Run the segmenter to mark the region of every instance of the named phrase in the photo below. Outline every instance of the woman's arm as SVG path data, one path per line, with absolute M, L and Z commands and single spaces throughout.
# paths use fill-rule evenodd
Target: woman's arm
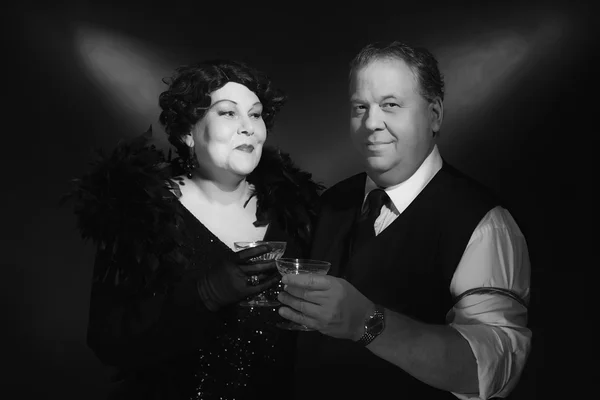
M 87 341 L 89 346 L 103 363 L 115 366 L 127 367 L 146 366 L 199 347 L 206 338 L 208 328 L 219 323 L 220 314 L 208 311 L 198 295 L 197 282 L 200 275 L 199 270 L 192 270 L 181 275 L 178 280 L 169 285 L 169 289 L 162 293 L 156 293 L 138 290 L 126 284 L 115 285 L 111 280 L 96 280 L 92 285 Z M 103 271 L 110 260 L 100 251 L 96 257 L 95 271 Z

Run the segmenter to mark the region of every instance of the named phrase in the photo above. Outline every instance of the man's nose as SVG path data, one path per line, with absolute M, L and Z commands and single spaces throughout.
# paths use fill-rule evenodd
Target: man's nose
M 365 123 L 365 128 L 371 131 L 381 130 L 385 128 L 384 119 L 383 120 L 382 110 L 378 107 L 371 107 L 368 112 L 366 116 Z

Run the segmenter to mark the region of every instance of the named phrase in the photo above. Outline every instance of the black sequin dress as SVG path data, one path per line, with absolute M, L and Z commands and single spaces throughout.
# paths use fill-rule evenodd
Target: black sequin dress
M 77 180 L 77 187 L 66 198 L 72 199 L 82 237 L 93 240 L 98 246 L 90 304 L 87 343 L 101 362 L 118 370 L 112 379 L 109 399 L 167 399 L 171 400 L 224 399 L 285 399 L 291 397 L 296 333 L 276 328 L 275 323 L 281 320 L 275 308 L 244 307 L 234 303 L 215 312 L 207 310 L 197 293 L 197 281 L 211 268 L 218 268 L 223 259 L 234 257 L 235 253 L 193 216 L 176 198 L 173 177 L 179 175 L 174 161 L 166 160 L 163 153 L 147 145 L 147 136 L 120 145 L 110 157 L 101 159 L 90 173 Z M 257 225 L 268 226 L 264 240 L 287 241 L 285 257 L 306 257 L 310 244 L 313 221 L 317 214 L 320 185 L 313 182 L 310 175 L 295 167 L 286 154 L 264 147 L 261 162 L 247 180 L 254 186 L 257 199 Z
M 198 362 L 194 369 L 194 393 L 191 399 L 284 399 L 290 397 L 294 360 L 296 333 L 279 329 L 275 324 L 282 319 L 277 313 L 277 308 L 261 307 L 249 307 L 234 305 L 222 311 L 220 320 L 211 341 L 197 350 Z M 195 236 L 195 245 L 194 262 L 203 265 L 218 265 L 221 258 L 231 258 L 234 252 L 222 242 L 190 213 L 186 211 L 185 216 L 188 229 L 193 229 Z M 284 257 L 303 257 L 300 247 L 294 245 L 293 240 L 275 225 L 270 225 L 265 236 L 265 240 L 286 240 L 288 244 Z

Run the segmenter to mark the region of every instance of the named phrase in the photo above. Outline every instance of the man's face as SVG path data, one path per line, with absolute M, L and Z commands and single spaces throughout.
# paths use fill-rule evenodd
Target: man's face
M 416 76 L 403 60 L 395 59 L 382 59 L 373 61 L 354 73 L 350 86 L 351 120 L 351 135 L 353 143 L 360 154 L 368 174 L 378 183 L 378 178 L 389 186 L 402 182 L 411 176 L 419 167 L 434 147 L 434 133 L 439 130 L 442 120 L 442 100 L 429 102 L 420 94 L 420 88 Z

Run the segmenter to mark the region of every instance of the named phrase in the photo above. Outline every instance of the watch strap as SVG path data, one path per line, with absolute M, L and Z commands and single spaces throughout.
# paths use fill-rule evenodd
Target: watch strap
M 366 346 L 372 342 L 383 330 L 382 328 L 379 332 L 374 332 L 369 329 L 367 323 L 371 319 L 377 319 L 381 321 L 385 326 L 384 307 L 376 305 L 374 311 L 365 321 L 365 332 L 357 342 L 360 346 Z

